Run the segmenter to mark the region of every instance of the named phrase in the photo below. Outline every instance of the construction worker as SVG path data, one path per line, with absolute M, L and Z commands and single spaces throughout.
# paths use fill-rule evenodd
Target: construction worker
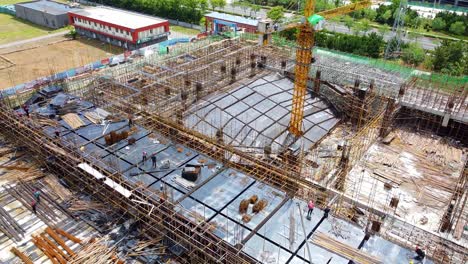
M 422 261 L 425 257 L 425 252 L 420 248 L 418 247 L 420 246 L 416 246 L 415 250 L 415 254 L 416 252 L 417 256 L 413 258 L 418 261 Z
M 134 123 L 133 122 L 133 118 L 131 114 L 128 114 L 128 126 L 131 128 L 132 127 Z
M 147 159 L 147 153 L 145 150 L 142 155 L 142 161 L 143 165 L 144 165 Z
M 157 160 L 156 155 L 154 152 L 151 156 L 152 166 L 152 168 L 156 168 L 157 166 Z
M 27 117 L 29 118 L 29 106 L 26 104 L 25 103 L 22 107 Z
M 59 138 L 60 134 L 60 132 L 57 128 L 54 133 L 55 133 L 55 137 L 58 138 Z
M 32 209 L 34 214 L 37 214 L 36 208 L 37 204 L 35 200 L 33 200 L 31 204 Z
M 34 196 L 38 204 L 39 202 L 40 204 L 40 198 L 41 192 L 39 190 L 35 190 L 34 192 Z
M 307 219 L 309 219 L 310 221 L 311 217 L 311 216 L 313 212 L 313 210 L 315 206 L 313 201 L 311 199 L 308 204 L 308 208 Z
M 331 209 L 327 206 L 324 211 L 324 213 L 323 218 L 327 218 L 329 214 L 330 210 Z

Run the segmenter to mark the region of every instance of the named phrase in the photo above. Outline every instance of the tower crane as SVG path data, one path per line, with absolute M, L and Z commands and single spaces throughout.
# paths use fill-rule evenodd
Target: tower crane
M 315 0 L 306 0 L 304 11 L 305 20 L 298 22 L 289 23 L 280 27 L 271 27 L 267 22 L 263 23 L 259 23 L 260 41 L 263 45 L 267 45 L 271 38 L 271 33 L 294 28 L 299 28 L 297 40 L 295 72 L 295 77 L 292 109 L 289 127 L 289 133 L 297 138 L 302 135 L 302 127 L 304 112 L 304 107 L 308 76 L 312 60 L 312 50 L 314 43 L 314 35 L 315 29 L 313 24 L 322 19 L 328 19 L 362 9 L 371 6 L 371 0 L 366 0 L 360 1 L 314 14 L 315 6 Z

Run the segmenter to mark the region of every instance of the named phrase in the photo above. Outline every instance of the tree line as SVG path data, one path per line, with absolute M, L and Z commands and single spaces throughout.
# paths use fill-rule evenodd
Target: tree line
M 383 39 L 383 37 L 374 32 L 367 35 L 351 35 L 323 30 L 315 32 L 315 45 L 321 47 L 334 50 L 375 58 L 379 58 L 382 57 L 382 53 L 386 43 Z M 286 30 L 279 33 L 282 37 L 291 40 L 296 40 L 297 33 L 298 29 L 294 29 Z
M 468 75 L 468 44 L 460 41 L 443 41 L 442 44 L 433 51 L 427 51 L 422 48 L 416 43 L 409 44 L 405 43 L 401 43 L 401 51 L 399 58 L 405 64 L 415 67 L 421 67 L 428 70 L 454 76 Z M 383 37 L 375 32 L 365 35 L 351 35 L 323 30 L 315 33 L 315 46 L 354 54 L 374 58 L 383 58 L 385 48 L 388 43 L 384 41 Z M 297 33 L 297 29 L 290 29 L 279 33 L 280 36 L 290 40 L 296 40 Z M 395 41 L 391 39 L 389 42 Z
M 91 0 L 94 2 L 115 7 L 134 11 L 156 16 L 178 20 L 190 23 L 198 24 L 208 9 L 212 9 L 218 7 L 224 7 L 226 3 L 225 0 Z

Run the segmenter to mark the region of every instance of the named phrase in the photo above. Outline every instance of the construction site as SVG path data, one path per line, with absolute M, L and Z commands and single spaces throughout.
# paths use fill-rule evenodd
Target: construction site
M 2 170 L 17 170 L 27 161 L 17 158 L 22 152 L 36 168 L 24 170 L 18 176 L 2 177 L 2 240 L 3 248 L 15 247 L 9 260 L 37 261 L 44 258 L 56 263 L 90 263 L 94 254 L 101 254 L 114 263 L 122 263 L 145 255 L 147 263 L 171 259 L 175 263 L 409 263 L 416 246 L 424 249 L 427 256 L 424 263 L 463 263 L 467 261 L 467 156 L 466 152 L 468 111 L 466 83 L 395 71 L 363 63 L 340 54 L 316 49 L 305 96 L 301 136 L 295 137 L 288 132 L 292 109 L 295 80 L 295 49 L 274 41 L 268 46 L 259 46 L 253 37 L 244 37 L 222 40 L 210 38 L 178 48 L 165 55 L 156 54 L 125 64 L 4 97 L 1 101 L 1 130 L 5 143 Z M 38 188 L 43 192 L 37 221 L 47 228 L 46 233 L 55 238 L 59 232 L 74 245 L 83 233 L 96 237 L 73 249 L 61 244 L 54 247 L 45 234 L 31 236 L 34 243 L 22 247 L 14 244 L 30 236 L 12 208 L 15 203 L 31 211 L 29 199 Z M 312 200 L 317 204 L 310 218 L 306 219 L 307 203 Z M 122 225 L 127 227 L 109 236 L 110 229 Z M 131 243 L 151 248 L 142 251 Z

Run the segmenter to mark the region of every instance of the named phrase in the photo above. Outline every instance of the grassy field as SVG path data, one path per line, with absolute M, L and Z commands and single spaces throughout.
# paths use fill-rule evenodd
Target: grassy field
M 32 38 L 44 35 L 61 31 L 68 30 L 65 28 L 54 30 L 44 27 L 42 27 L 6 14 L 0 14 L 0 44 L 3 44 L 16 41 Z
M 193 29 L 179 26 L 175 25 L 170 25 L 170 30 L 172 31 L 181 33 L 189 35 L 196 35 L 200 33 L 200 31 L 196 29 Z
M 10 43 L 11 42 L 28 39 L 45 35 L 57 32 L 67 30 L 64 28 L 55 30 L 48 28 L 36 25 L 27 21 L 19 19 L 14 16 L 6 14 L 0 14 L 0 44 Z M 0 5 L 4 5 L 13 4 L 21 2 L 25 2 L 25 0 L 0 0 Z

